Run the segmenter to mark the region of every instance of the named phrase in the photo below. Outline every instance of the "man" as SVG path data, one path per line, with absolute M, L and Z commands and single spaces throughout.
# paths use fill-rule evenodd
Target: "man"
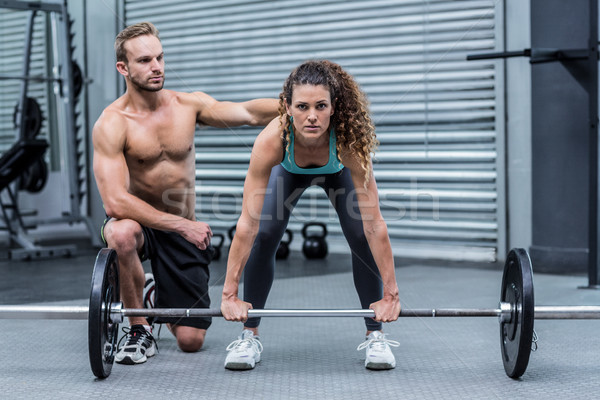
M 164 55 L 157 29 L 148 22 L 126 27 L 115 40 L 116 68 L 126 80 L 126 93 L 106 108 L 93 128 L 94 173 L 107 216 L 102 233 L 107 246 L 116 250 L 120 267 L 121 297 L 126 308 L 141 308 L 145 277 L 141 262 L 150 258 L 156 284 L 156 306 L 174 308 L 209 307 L 208 286 L 208 264 L 212 258 L 211 229 L 207 223 L 195 220 L 195 160 L 194 137 L 196 124 L 224 127 L 243 125 L 265 125 L 277 115 L 278 102 L 274 99 L 259 99 L 241 103 L 220 102 L 202 92 L 182 93 L 164 89 Z M 138 364 L 155 354 L 156 348 L 149 323 L 144 317 L 129 317 L 130 330 L 115 359 L 119 364 Z M 192 353 L 202 347 L 211 318 L 160 318 L 157 322 L 167 323 L 181 350 Z

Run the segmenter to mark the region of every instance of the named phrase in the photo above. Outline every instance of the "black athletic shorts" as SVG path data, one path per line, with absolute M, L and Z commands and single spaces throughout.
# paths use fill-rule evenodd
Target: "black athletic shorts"
M 205 250 L 201 250 L 178 234 L 173 232 L 158 230 L 142 226 L 144 238 L 144 245 L 140 257 L 141 261 L 150 260 L 156 286 L 155 293 L 155 308 L 210 308 L 210 301 L 208 289 L 209 273 L 208 265 L 213 258 L 214 252 L 212 245 Z M 157 317 L 154 322 L 167 323 L 204 329 L 208 328 L 212 321 L 210 317 L 194 318 L 164 317 Z

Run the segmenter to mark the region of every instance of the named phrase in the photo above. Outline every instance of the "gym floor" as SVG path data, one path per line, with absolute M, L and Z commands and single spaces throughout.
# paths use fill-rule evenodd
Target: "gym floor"
M 533 399 L 596 398 L 600 388 L 600 320 L 535 321 L 539 349 L 532 354 L 527 371 L 520 380 L 512 380 L 505 375 L 500 354 L 498 322 L 496 318 L 403 318 L 384 327 L 390 338 L 402 344 L 394 350 L 398 367 L 388 371 L 369 371 L 364 368 L 364 351 L 355 351 L 365 336 L 361 318 L 264 318 L 261 325 L 262 361 L 252 371 L 230 371 L 223 368 L 226 346 L 240 334 L 241 325 L 215 318 L 208 332 L 205 347 L 192 355 L 178 350 L 174 339 L 164 326 L 158 341 L 159 353 L 144 364 L 136 366 L 114 365 L 111 376 L 104 380 L 96 380 L 90 370 L 87 351 L 87 322 L 52 320 L 0 320 L 0 385 L 3 399 L 140 398 L 232 399 L 241 398 L 280 399 L 362 399 L 366 398 L 447 399 L 492 399 L 527 398 Z M 499 264 L 456 263 L 397 259 L 396 270 L 402 304 L 408 308 L 441 308 L 446 307 L 497 308 L 503 266 Z M 0 261 L 0 304 L 39 304 L 87 305 L 91 274 L 97 249 L 86 249 L 76 257 L 27 262 Z M 306 261 L 301 254 L 293 252 L 288 260 L 278 262 L 276 277 L 266 308 L 359 308 L 352 280 L 349 256 L 331 255 L 326 260 Z M 536 273 L 534 268 L 535 297 L 538 305 L 575 305 L 600 304 L 600 291 L 577 289 L 588 282 L 585 276 L 564 276 Z M 218 307 L 225 271 L 225 260 L 211 264 L 211 295 L 214 307 Z

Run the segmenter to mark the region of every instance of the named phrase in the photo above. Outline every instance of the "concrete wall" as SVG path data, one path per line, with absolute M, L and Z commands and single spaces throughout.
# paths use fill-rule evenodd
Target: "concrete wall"
M 116 34 L 122 27 L 118 17 L 120 0 L 102 2 L 87 0 L 81 3 L 73 2 L 73 6 L 85 7 L 85 17 L 87 32 L 86 75 L 94 81 L 88 85 L 88 117 L 89 145 L 88 162 L 90 166 L 90 174 L 89 179 L 90 183 L 89 210 L 93 225 L 99 230 L 105 216 L 100 197 L 94 179 L 92 167 L 92 159 L 93 153 L 91 139 L 93 125 L 104 109 L 119 96 L 119 85 L 120 77 L 115 68 L 115 60 L 113 44 Z
M 506 166 L 507 183 L 506 187 L 507 209 L 507 239 L 509 248 L 520 247 L 528 249 L 531 244 L 532 226 L 531 171 L 531 69 L 528 58 L 524 57 L 506 58 L 506 89 Z M 516 51 L 531 47 L 530 32 L 530 6 L 529 1 L 517 0 L 505 0 L 505 51 Z
M 590 131 L 588 86 L 594 84 L 592 78 L 596 74 L 597 64 L 592 68 L 587 60 L 567 60 L 532 64 L 532 166 L 533 224 L 531 256 L 534 263 L 550 271 L 587 271 L 588 250 L 589 196 L 589 147 Z M 590 0 L 580 0 L 569 2 L 558 0 L 531 0 L 532 28 L 532 48 L 587 49 L 589 40 Z

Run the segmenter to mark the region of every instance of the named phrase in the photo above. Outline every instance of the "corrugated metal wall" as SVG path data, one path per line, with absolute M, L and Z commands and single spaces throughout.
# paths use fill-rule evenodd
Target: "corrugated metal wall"
M 389 228 L 395 255 L 491 260 L 496 256 L 504 212 L 498 205 L 499 189 L 503 186 L 498 144 L 503 133 L 499 132 L 497 118 L 503 106 L 498 86 L 501 74 L 494 62 L 466 62 L 465 54 L 496 49 L 501 32 L 497 23 L 499 2 L 491 0 L 449 1 L 445 0 L 345 1 L 282 0 L 278 1 L 192 1 L 126 0 L 125 5 L 125 24 L 148 20 L 160 29 L 166 58 L 166 88 L 184 91 L 203 91 L 220 100 L 242 101 L 258 97 L 277 97 L 286 76 L 294 67 L 306 59 L 327 58 L 339 63 L 355 76 L 369 97 L 380 145 L 375 162 L 375 174 L 381 195 L 381 206 Z M 211 224 L 214 231 L 224 231 L 237 221 L 241 204 L 242 188 L 253 141 L 260 128 L 238 128 L 230 130 L 203 129 L 197 136 L 197 216 Z M 300 248 L 300 227 L 308 220 L 326 221 L 331 232 L 328 241 L 333 251 L 345 248 L 337 217 L 320 189 L 308 190 L 299 203 L 289 226 L 297 235 L 291 248 Z

